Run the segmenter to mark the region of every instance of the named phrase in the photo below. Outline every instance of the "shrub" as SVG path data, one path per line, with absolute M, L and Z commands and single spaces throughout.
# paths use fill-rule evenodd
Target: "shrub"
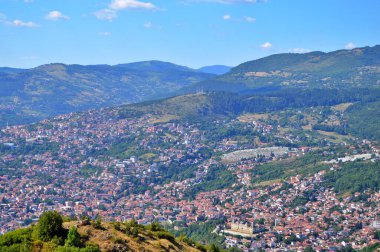
M 80 247 L 82 245 L 81 242 L 80 234 L 78 232 L 76 227 L 74 226 L 72 226 L 69 231 L 68 234 L 67 238 L 65 242 L 65 245 L 71 247 Z
M 141 227 L 137 222 L 135 219 L 130 220 L 132 221 L 127 221 L 125 224 L 126 230 L 125 228 L 125 233 L 130 236 L 135 237 L 137 237 L 139 233 L 139 230 Z
M 121 231 L 121 226 L 120 222 L 114 222 L 113 225 L 115 229 L 115 230 L 120 231 Z
M 163 239 L 169 240 L 170 241 L 174 243 L 176 242 L 176 241 L 173 235 L 166 231 L 159 231 L 155 234 L 157 234 L 158 238 Z
M 101 226 L 102 223 L 100 218 L 97 218 L 96 220 L 92 222 L 92 226 L 96 229 L 102 229 L 102 224 Z
M 3 246 L 10 246 L 13 244 L 17 243 L 21 243 L 26 240 L 30 240 L 31 239 L 32 229 L 30 228 L 24 228 L 26 229 L 21 229 L 10 232 L 0 236 L 0 247 Z
M 153 222 L 149 225 L 148 226 L 148 230 L 150 230 L 154 232 L 159 231 L 163 230 L 162 229 L 159 223 L 157 222 L 159 221 L 155 221 Z
M 218 248 L 215 244 L 212 244 L 209 249 L 208 251 L 211 252 L 220 252 L 219 246 Z

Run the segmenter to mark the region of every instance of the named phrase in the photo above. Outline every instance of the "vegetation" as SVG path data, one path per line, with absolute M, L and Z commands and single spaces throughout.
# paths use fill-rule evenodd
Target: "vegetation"
M 172 230 L 173 233 L 180 237 L 188 237 L 192 240 L 197 241 L 203 244 L 214 244 L 219 246 L 217 247 L 221 247 L 224 240 L 224 238 L 212 232 L 216 227 L 217 225 L 221 225 L 224 224 L 224 220 L 209 220 L 211 221 L 203 222 L 204 223 L 191 224 L 190 226 L 183 228 L 178 231 L 176 231 Z
M 64 230 L 62 226 L 63 220 L 61 216 L 57 212 L 53 211 L 49 211 L 42 214 L 40 218 L 37 227 L 36 231 L 37 229 L 38 238 L 42 241 L 49 241 L 53 239 L 54 238 L 60 238 L 64 236 Z
M 102 229 L 98 229 L 86 221 L 76 222 L 63 222 L 63 218 L 56 212 L 45 212 L 41 217 L 37 225 L 22 229 L 15 230 L 4 235 L 0 236 L 0 252 L 30 251 L 43 252 L 41 251 L 58 252 L 89 252 L 112 251 L 156 251 L 159 249 L 175 251 L 198 251 L 193 243 L 187 243 L 183 240 L 190 240 L 184 236 L 182 240 L 177 240 L 172 234 L 165 230 L 156 222 L 146 226 L 140 225 L 134 220 L 123 223 L 118 222 L 112 223 L 102 223 Z
M 80 234 L 78 232 L 76 227 L 74 226 L 72 226 L 69 230 L 67 238 L 65 242 L 65 246 L 70 247 L 80 247 L 82 245 L 81 242 Z
M 379 109 L 380 105 L 380 101 L 367 103 L 365 102 L 358 103 L 350 107 L 347 112 L 349 120 L 348 119 L 349 126 L 349 130 L 356 135 L 366 139 L 375 140 L 380 141 L 380 111 Z
M 334 88 L 312 88 L 308 89 L 292 88 L 284 88 L 280 91 L 276 91 L 254 94 L 240 94 L 232 92 L 212 92 L 179 96 L 161 100 L 148 102 L 121 107 L 118 113 L 122 115 L 127 114 L 132 110 L 137 111 L 134 113 L 150 113 L 162 116 L 174 116 L 175 120 L 185 120 L 195 122 L 206 122 L 210 119 L 222 119 L 246 113 L 263 113 L 283 110 L 286 109 L 294 109 L 319 106 L 331 106 L 343 103 L 352 102 L 361 102 L 366 103 L 375 101 L 380 95 L 380 89 L 375 87 L 357 87 L 353 88 L 344 88 L 340 89 Z
M 0 154 L 2 155 L 7 154 L 20 155 L 24 155 L 32 153 L 35 154 L 42 154 L 47 152 L 51 152 L 58 151 L 59 149 L 59 144 L 57 143 L 48 142 L 40 143 L 25 143 L 24 141 L 20 141 L 20 143 L 15 143 L 15 146 L 0 145 Z
M 201 183 L 195 185 L 185 193 L 187 197 L 194 198 L 200 192 L 210 191 L 227 188 L 232 186 L 236 181 L 236 179 L 232 172 L 228 170 L 225 166 L 221 165 L 214 165 L 210 167 L 208 172 Z
M 337 193 L 343 193 L 348 192 L 352 193 L 359 192 L 363 192 L 367 190 L 377 191 L 380 190 L 380 162 L 371 163 L 373 162 L 355 161 L 357 162 L 350 162 L 343 164 L 341 169 L 331 172 L 327 173 L 325 177 L 325 185 L 334 188 Z
M 253 184 L 257 185 L 261 182 L 287 178 L 298 175 L 307 175 L 316 173 L 321 170 L 328 168 L 327 165 L 320 164 L 320 162 L 324 157 L 318 152 L 313 152 L 299 158 L 288 159 L 280 161 L 268 163 L 258 166 L 254 169 L 252 171 L 253 174 L 252 179 Z
M 113 66 L 106 65 L 88 66 L 56 64 L 45 65 L 32 69 L 2 72 L 0 76 L 0 103 L 2 108 L 0 112 L 0 126 L 4 126 L 8 123 L 17 124 L 34 122 L 54 115 L 118 105 L 146 100 L 155 97 L 166 96 L 170 91 L 174 92 L 185 86 L 213 77 L 215 75 L 200 72 L 192 69 L 168 63 L 156 61 L 138 63 Z M 14 102 L 13 97 L 19 100 Z
M 372 245 L 361 250 L 361 252 L 373 252 L 378 251 L 378 250 L 380 247 L 380 243 L 376 243 Z
M 246 62 L 234 68 L 228 73 L 224 75 L 192 85 L 186 90 L 197 90 L 201 89 L 211 91 L 231 91 L 243 93 L 252 92 L 266 92 L 269 90 L 278 89 L 284 86 L 307 88 L 323 87 L 342 88 L 362 86 L 375 86 L 379 77 L 379 72 L 375 73 L 366 67 L 373 65 L 379 65 L 380 45 L 373 47 L 367 47 L 354 50 L 341 51 L 341 50 L 328 53 L 318 52 L 314 52 L 303 54 L 286 53 L 273 55 L 256 60 Z M 255 72 L 266 73 L 256 75 Z

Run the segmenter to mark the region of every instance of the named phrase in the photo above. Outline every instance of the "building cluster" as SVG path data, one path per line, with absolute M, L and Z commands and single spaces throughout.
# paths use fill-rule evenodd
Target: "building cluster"
M 366 195 L 366 201 L 353 200 L 361 194 L 339 198 L 332 189 L 322 187 L 324 170 L 308 177 L 295 176 L 284 182 L 278 181 L 256 188 L 252 188 L 252 171 L 257 164 L 285 158 L 300 156 L 313 149 L 309 147 L 293 148 L 270 147 L 270 143 L 257 142 L 257 134 L 271 134 L 275 127 L 257 123 L 243 124 L 235 120 L 213 122 L 220 127 L 241 127 L 252 130 L 252 141 L 224 137 L 214 140 L 200 124 L 163 122 L 157 123 L 154 115 L 146 115 L 132 119 L 120 117 L 113 109 L 77 114 L 68 114 L 27 126 L 6 127 L 0 131 L 0 234 L 35 222 L 44 211 L 56 210 L 68 216 L 79 217 L 83 215 L 108 220 L 126 221 L 132 218 L 143 224 L 157 220 L 178 230 L 192 224 L 212 220 L 225 220 L 216 233 L 224 236 L 226 246 L 237 246 L 246 251 L 258 249 L 283 250 L 297 250 L 309 245 L 320 250 L 334 249 L 350 245 L 356 249 L 377 242 L 373 234 L 379 225 L 380 201 L 380 192 Z M 201 191 L 192 197 L 188 195 L 189 190 L 203 182 L 212 166 L 222 165 L 222 154 L 254 150 L 255 156 L 225 164 L 228 170 L 233 173 L 235 180 L 231 187 L 218 190 Z M 366 142 L 358 146 L 360 154 L 368 156 L 379 152 L 376 146 Z M 275 132 L 272 137 L 285 138 L 295 142 L 297 138 Z M 258 148 L 268 147 L 262 157 L 257 157 Z

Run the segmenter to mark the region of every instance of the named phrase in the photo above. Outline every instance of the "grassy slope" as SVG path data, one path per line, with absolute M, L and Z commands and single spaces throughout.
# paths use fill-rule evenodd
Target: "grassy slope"
M 116 230 L 114 224 L 110 223 L 102 223 L 100 228 L 96 228 L 92 225 L 83 225 L 79 222 L 73 221 L 71 222 L 64 222 L 63 225 L 66 235 L 71 226 L 76 226 L 79 234 L 82 246 L 80 251 L 95 251 L 99 250 L 85 250 L 90 246 L 94 248 L 98 247 L 102 251 L 143 251 L 147 252 L 160 251 L 175 251 L 196 252 L 200 250 L 176 239 L 169 233 L 165 231 L 151 231 L 145 227 L 140 226 L 137 236 L 128 235 L 122 231 L 125 225 L 120 223 L 120 229 Z M 68 247 L 61 245 L 56 245 L 59 240 L 53 241 L 43 242 L 37 239 L 37 226 L 31 226 L 31 227 L 15 230 L 8 233 L 0 237 L 0 251 L 5 252 L 17 251 L 50 252 L 58 251 L 75 252 L 80 248 Z
M 123 249 L 127 249 L 129 251 L 144 251 L 148 252 L 152 251 L 181 251 L 194 252 L 198 251 L 198 250 L 182 242 L 178 241 L 173 242 L 166 239 L 162 239 L 158 238 L 157 234 L 153 232 L 147 231 L 141 231 L 138 238 L 134 238 L 129 236 L 122 232 L 115 229 L 112 224 L 108 223 L 103 223 L 102 226 L 105 229 L 94 229 L 91 225 L 83 226 L 78 226 L 78 232 L 83 236 L 89 236 L 88 242 L 99 245 L 101 251 L 123 251 Z M 70 226 L 78 224 L 75 222 L 64 223 L 64 225 L 68 230 Z

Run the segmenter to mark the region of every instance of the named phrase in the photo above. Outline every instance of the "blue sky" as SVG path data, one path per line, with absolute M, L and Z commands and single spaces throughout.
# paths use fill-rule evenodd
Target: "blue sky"
M 59 62 L 70 64 L 114 64 L 156 59 L 197 68 L 205 65 L 222 64 L 233 66 L 243 62 L 276 53 L 289 52 L 306 52 L 311 50 L 330 51 L 340 49 L 380 44 L 380 0 L 374 0 L 150 0 L 0 0 L 0 66 L 29 68 L 48 63 Z

